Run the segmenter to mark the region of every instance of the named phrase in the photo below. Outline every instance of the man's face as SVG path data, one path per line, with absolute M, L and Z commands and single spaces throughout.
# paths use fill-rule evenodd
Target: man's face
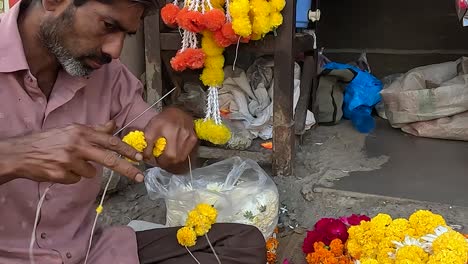
M 86 76 L 103 65 L 111 62 L 111 60 L 119 58 L 123 45 L 124 40 L 127 34 L 135 34 L 139 27 L 144 10 L 144 6 L 125 0 L 111 0 L 109 4 L 100 3 L 94 0 L 88 0 L 85 4 L 79 7 L 75 7 L 72 3 L 67 3 L 60 11 L 54 12 L 54 14 L 46 17 L 41 24 L 39 35 L 44 46 L 55 56 L 66 72 L 73 76 Z

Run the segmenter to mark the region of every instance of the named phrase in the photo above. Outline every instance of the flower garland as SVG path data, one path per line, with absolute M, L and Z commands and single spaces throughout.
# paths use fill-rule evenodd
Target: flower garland
M 277 235 L 279 231 L 278 228 L 275 228 L 275 229 L 272 236 L 266 241 L 267 260 L 267 264 L 273 264 L 277 263 L 277 250 L 279 245 L 279 241 L 277 239 Z
M 251 39 L 259 39 L 282 24 L 283 20 L 281 13 L 286 4 L 286 0 L 185 0 L 180 10 L 178 0 L 172 3 L 166 4 L 161 11 L 161 16 L 164 23 L 172 27 L 178 26 L 182 33 L 182 47 L 171 60 L 171 67 L 177 71 L 183 71 L 189 69 L 204 69 L 200 79 L 208 89 L 207 109 L 205 118 L 195 121 L 195 129 L 198 137 L 217 145 L 224 145 L 231 139 L 231 131 L 222 123 L 218 99 L 218 90 L 224 82 L 224 48 L 239 42 L 247 42 Z M 198 47 L 197 33 L 203 34 L 201 48 Z
M 217 215 L 217 210 L 213 206 L 206 204 L 201 203 L 196 206 L 196 208 L 189 212 L 187 217 L 185 226 L 180 228 L 177 232 L 176 236 L 179 244 L 185 247 L 194 260 L 198 263 L 200 263 L 188 248 L 196 245 L 197 237 L 205 236 L 207 240 L 210 247 L 219 263 L 221 263 L 209 239 L 207 234 L 213 225 L 216 221 Z

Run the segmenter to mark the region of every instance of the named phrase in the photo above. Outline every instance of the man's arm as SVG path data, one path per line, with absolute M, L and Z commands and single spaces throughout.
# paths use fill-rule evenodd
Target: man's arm
M 0 185 L 1 185 L 10 181 L 16 178 L 17 178 L 14 174 L 18 165 L 13 161 L 11 159 L 8 154 L 12 147 L 8 143 L 4 142 L 0 142 Z

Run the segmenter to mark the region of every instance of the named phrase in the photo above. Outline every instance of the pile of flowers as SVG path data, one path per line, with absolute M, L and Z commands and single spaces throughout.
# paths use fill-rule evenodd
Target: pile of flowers
M 353 215 L 349 217 L 337 219 L 325 218 L 317 222 L 313 230 L 308 231 L 303 244 L 303 250 L 308 263 L 329 263 L 390 264 L 418 264 L 422 263 L 437 264 L 466 264 L 468 260 L 468 241 L 465 236 L 449 227 L 442 216 L 426 210 L 418 210 L 407 219 L 401 218 L 393 219 L 389 214 L 379 214 L 371 219 L 366 216 Z

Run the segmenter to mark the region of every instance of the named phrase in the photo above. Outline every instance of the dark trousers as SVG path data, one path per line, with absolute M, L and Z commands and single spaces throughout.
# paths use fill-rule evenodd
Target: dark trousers
M 265 241 L 263 236 L 257 228 L 250 226 L 238 224 L 215 224 L 209 232 L 208 236 L 222 264 L 266 264 L 266 256 Z M 178 228 L 162 228 L 138 232 L 136 233 L 138 246 L 138 252 L 141 264 L 185 264 L 196 263 L 194 259 L 190 256 L 185 247 L 178 244 L 176 236 Z M 201 264 L 216 264 L 218 263 L 205 237 L 198 237 L 196 245 L 189 249 Z

